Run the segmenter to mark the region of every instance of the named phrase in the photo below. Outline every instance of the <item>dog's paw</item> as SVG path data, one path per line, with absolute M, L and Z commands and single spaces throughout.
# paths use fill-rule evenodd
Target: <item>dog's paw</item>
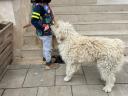
M 102 89 L 107 93 L 108 93 L 112 91 L 112 88 L 110 86 L 106 86 Z
M 64 81 L 68 82 L 69 81 L 71 80 L 71 77 L 66 76 L 64 79 Z

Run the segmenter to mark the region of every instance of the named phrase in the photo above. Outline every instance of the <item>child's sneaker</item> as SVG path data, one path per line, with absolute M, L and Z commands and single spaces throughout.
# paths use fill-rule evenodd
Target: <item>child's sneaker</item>
M 42 63 L 44 66 L 46 64 L 46 60 L 43 56 L 42 60 L 43 58 Z
M 55 63 L 51 63 L 53 64 L 47 65 L 45 67 L 46 70 L 52 69 L 56 69 L 59 68 L 59 64 Z
M 46 60 L 43 56 L 43 61 L 47 61 Z

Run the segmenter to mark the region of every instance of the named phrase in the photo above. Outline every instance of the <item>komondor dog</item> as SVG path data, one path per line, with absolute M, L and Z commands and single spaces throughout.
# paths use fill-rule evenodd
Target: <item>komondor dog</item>
M 97 64 L 97 67 L 101 76 L 101 79 L 105 81 L 106 83 L 104 88 L 102 89 L 106 92 L 111 92 L 112 89 L 116 80 L 115 75 L 121 68 L 123 64 L 124 52 L 125 45 L 124 47 L 124 42 L 119 39 L 112 39 L 100 37 L 93 37 L 83 36 L 76 32 L 73 26 L 69 23 L 61 21 L 58 21 L 56 25 L 51 27 L 57 39 L 59 45 L 58 46 L 59 51 L 62 58 L 66 64 L 66 75 L 64 79 L 64 81 L 70 81 L 74 73 L 78 71 L 82 63 L 83 64 Z

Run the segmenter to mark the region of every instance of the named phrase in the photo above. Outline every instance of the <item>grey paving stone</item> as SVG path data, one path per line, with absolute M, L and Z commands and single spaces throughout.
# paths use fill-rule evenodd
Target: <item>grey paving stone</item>
M 120 85 L 115 85 L 111 93 L 109 93 L 109 96 L 128 96 L 128 85 L 118 84 Z
M 4 91 L 6 92 L 4 92 L 3 96 L 36 96 L 37 92 L 37 88 L 23 88 L 21 89 L 8 89 Z
M 100 76 L 100 75 L 97 68 L 95 67 L 97 66 L 86 66 L 88 67 L 83 67 L 85 75 L 87 82 L 87 84 L 103 84 L 103 81 L 101 81 Z
M 4 89 L 0 89 L 0 96 L 2 96 L 3 90 Z
M 8 69 L 28 69 L 30 65 L 31 64 L 12 64 L 8 66 Z
M 86 66 L 88 67 L 83 67 L 86 79 L 87 79 L 87 84 L 102 84 L 106 82 L 102 81 L 101 82 L 100 75 L 97 68 L 95 67 L 97 66 Z M 116 83 L 128 83 L 128 66 L 126 63 L 123 67 L 123 69 L 117 74 L 116 79 L 117 77 Z
M 13 88 L 22 87 L 22 85 L 26 75 L 27 69 L 23 69 L 19 70 L 8 70 L 1 81 L 0 82 L 0 88 Z
M 104 86 L 100 85 L 80 85 L 78 86 L 72 86 L 73 96 L 108 96 L 107 93 L 106 94 L 103 90 L 102 92 L 102 87 Z
M 66 65 L 65 64 L 63 65 L 59 65 L 61 66 L 57 69 L 56 70 L 56 75 L 65 75 L 66 73 Z
M 43 87 L 39 88 L 38 95 L 36 96 L 72 96 L 71 91 L 71 90 L 70 86 L 55 86 L 53 87 Z
M 50 86 L 54 85 L 55 79 L 55 70 L 44 70 L 44 68 L 36 68 L 32 69 L 29 69 L 29 72 L 28 73 L 25 81 L 23 87 L 27 87 L 40 86 Z
M 128 62 L 125 62 L 124 66 L 123 66 L 122 70 L 125 70 L 128 74 Z
M 42 68 L 46 66 L 43 64 L 32 64 L 31 63 L 30 68 Z
M 117 74 L 116 79 L 117 77 L 116 83 L 128 83 L 128 71 L 127 67 L 128 69 L 127 65 L 124 65 L 123 69 Z
M 57 70 L 56 68 L 56 75 L 66 75 L 66 64 L 62 64 Z M 82 68 L 80 68 L 80 70 L 76 73 L 74 74 L 78 75 L 82 75 L 83 73 Z
M 64 81 L 64 77 L 66 76 L 56 76 L 56 85 L 80 85 L 78 84 L 82 85 L 80 84 L 86 84 L 86 81 L 83 75 L 74 75 L 71 81 L 67 82 Z

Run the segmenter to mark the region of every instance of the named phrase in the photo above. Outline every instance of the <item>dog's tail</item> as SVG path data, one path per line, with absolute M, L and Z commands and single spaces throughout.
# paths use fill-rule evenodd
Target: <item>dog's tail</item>
M 125 54 L 125 50 L 126 46 L 125 42 L 123 42 L 123 41 L 119 39 L 115 39 L 114 41 L 114 45 L 115 43 L 117 47 L 122 54 Z
M 121 51 L 123 55 L 124 53 L 124 58 L 123 62 L 127 64 L 128 64 L 128 46 L 127 48 L 126 43 L 119 39 L 115 39 L 115 41 L 117 45 L 120 50 L 120 53 Z
M 115 39 L 113 43 L 116 44 L 117 50 L 115 50 L 119 53 L 116 55 L 120 54 L 119 57 L 121 60 L 120 64 L 118 66 L 118 71 L 120 71 L 125 64 L 128 64 L 128 58 L 126 50 L 126 45 L 124 41 L 123 43 L 123 41 L 119 39 Z

